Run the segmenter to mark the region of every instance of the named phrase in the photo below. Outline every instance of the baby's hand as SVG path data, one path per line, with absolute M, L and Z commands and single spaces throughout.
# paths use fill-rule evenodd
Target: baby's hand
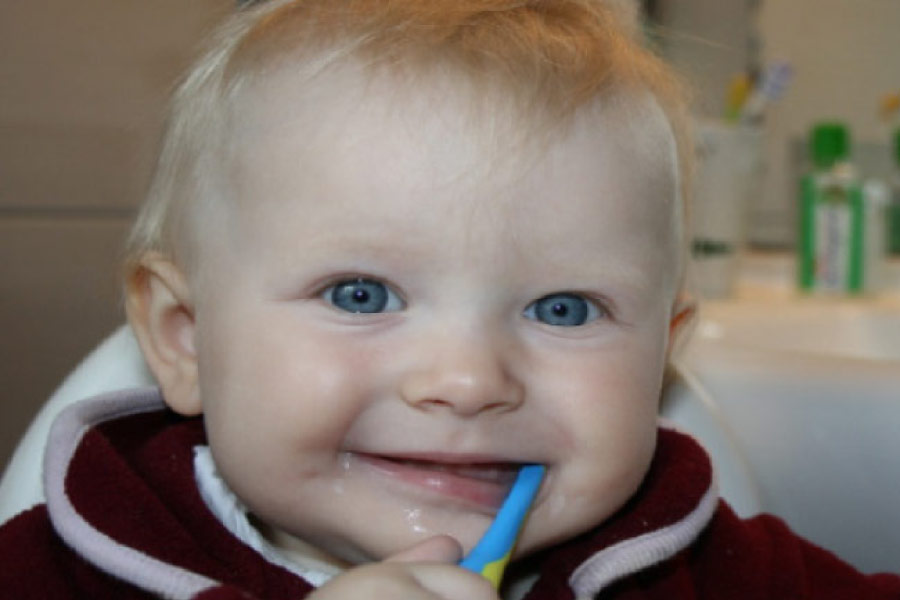
M 309 596 L 309 600 L 356 600 L 360 598 L 394 600 L 498 600 L 498 596 L 490 583 L 480 575 L 461 568 L 456 564 L 461 558 L 462 550 L 458 543 L 448 536 L 436 536 L 381 562 L 355 567 L 336 577 Z

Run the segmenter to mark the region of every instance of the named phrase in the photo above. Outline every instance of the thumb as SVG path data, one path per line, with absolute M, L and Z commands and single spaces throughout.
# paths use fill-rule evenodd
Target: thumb
M 402 551 L 387 558 L 384 562 L 431 562 L 455 564 L 462 559 L 463 550 L 458 541 L 447 535 L 437 535 Z

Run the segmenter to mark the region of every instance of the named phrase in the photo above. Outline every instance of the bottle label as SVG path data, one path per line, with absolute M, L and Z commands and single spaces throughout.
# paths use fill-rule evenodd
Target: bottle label
M 799 268 L 799 283 L 803 289 L 827 292 L 860 292 L 864 283 L 864 245 L 863 200 L 861 188 L 858 182 L 839 181 L 829 174 L 820 174 L 804 177 L 801 199 L 801 216 Z
M 851 235 L 851 221 L 850 206 L 843 197 L 842 190 L 829 190 L 824 201 L 819 203 L 815 212 L 815 276 L 818 289 L 830 291 L 841 291 L 846 289 L 849 266 Z M 833 197 L 840 195 L 840 199 Z

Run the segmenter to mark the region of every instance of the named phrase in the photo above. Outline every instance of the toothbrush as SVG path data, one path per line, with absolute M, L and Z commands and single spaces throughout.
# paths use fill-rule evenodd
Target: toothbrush
M 541 483 L 546 470 L 543 465 L 525 465 L 521 469 L 508 495 L 487 531 L 477 544 L 458 565 L 485 576 L 498 590 L 506 566 L 509 561 L 520 531 Z
M 740 122 L 746 124 L 754 124 L 759 122 L 767 105 L 781 98 L 793 78 L 793 68 L 791 64 L 786 62 L 775 62 L 766 69 L 760 85 L 752 93 L 746 101 L 740 113 Z

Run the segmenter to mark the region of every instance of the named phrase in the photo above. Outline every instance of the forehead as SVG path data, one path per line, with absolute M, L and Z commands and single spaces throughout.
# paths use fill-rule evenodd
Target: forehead
M 353 211 L 356 223 L 402 221 L 397 213 L 403 210 L 428 211 L 437 229 L 450 212 L 467 211 L 472 222 L 487 226 L 516 212 L 553 217 L 553 223 L 541 223 L 540 230 L 577 229 L 579 215 L 565 207 L 596 202 L 597 218 L 631 229 L 647 231 L 659 249 L 671 257 L 676 214 L 677 176 L 674 142 L 662 112 L 647 98 L 608 98 L 581 110 L 569 120 L 547 127 L 536 125 L 497 89 L 478 95 L 464 80 L 446 73 L 412 80 L 383 73 L 373 75 L 357 65 L 345 65 L 308 79 L 284 67 L 257 81 L 241 95 L 232 108 L 232 138 L 229 171 L 238 206 L 246 219 L 254 206 L 276 205 L 278 210 L 290 210 L 289 202 L 317 219 Z M 529 221 L 515 222 L 521 238 Z
M 510 171 L 525 169 L 563 139 L 578 144 L 592 137 L 613 141 L 595 159 L 619 162 L 616 177 L 637 177 L 659 189 L 654 196 L 664 203 L 676 202 L 679 176 L 674 136 L 665 115 L 649 93 L 621 93 L 605 96 L 575 112 L 570 118 L 560 118 L 541 106 L 524 106 L 510 89 L 476 87 L 470 77 L 449 70 L 413 74 L 388 67 L 370 67 L 353 60 L 331 63 L 325 68 L 288 62 L 255 77 L 229 105 L 228 127 L 231 139 L 231 157 L 239 163 L 248 159 L 246 150 L 257 144 L 279 146 L 285 160 L 293 160 L 298 167 L 324 150 L 347 151 L 375 141 L 397 150 L 425 145 L 446 172 L 464 174 L 471 180 L 497 174 L 498 166 Z M 463 146 L 471 152 L 457 152 Z

